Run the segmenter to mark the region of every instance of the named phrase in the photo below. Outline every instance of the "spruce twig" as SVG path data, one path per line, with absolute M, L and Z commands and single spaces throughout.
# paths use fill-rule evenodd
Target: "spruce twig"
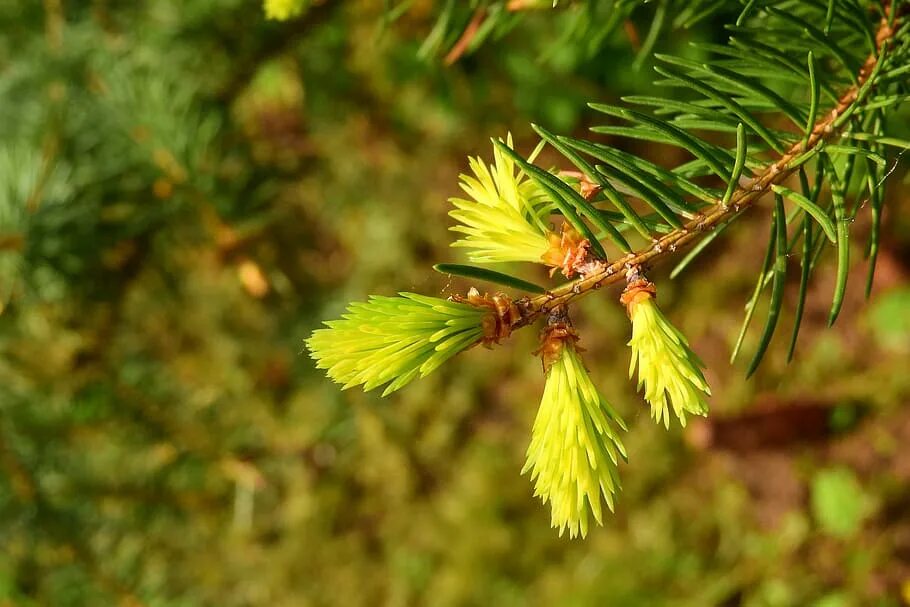
M 531 324 L 557 306 L 565 304 L 604 286 L 624 280 L 626 269 L 649 265 L 676 252 L 682 247 L 693 243 L 738 213 L 752 206 L 775 186 L 781 184 L 807 160 L 807 153 L 821 144 L 834 140 L 847 129 L 848 122 L 839 120 L 843 115 L 854 112 L 854 107 L 862 101 L 861 95 L 870 91 L 865 86 L 884 56 L 883 51 L 900 27 L 904 11 L 892 16 L 891 1 L 884 5 L 884 14 L 876 32 L 876 52 L 870 54 L 857 74 L 855 81 L 839 98 L 835 108 L 817 120 L 808 138 L 795 143 L 763 171 L 746 187 L 739 187 L 733 195 L 728 205 L 721 204 L 721 198 L 709 212 L 695 217 L 683 226 L 668 233 L 648 246 L 620 258 L 599 271 L 570 282 L 530 300 L 521 308 L 522 318 L 516 327 Z

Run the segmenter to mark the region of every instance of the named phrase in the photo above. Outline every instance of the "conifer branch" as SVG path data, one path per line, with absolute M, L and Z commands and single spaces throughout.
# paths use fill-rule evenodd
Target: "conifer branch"
M 808 137 L 795 143 L 745 187 L 741 184 L 726 205 L 720 197 L 710 211 L 699 214 L 684 225 L 653 241 L 649 246 L 630 253 L 597 271 L 533 298 L 517 302 L 522 315 L 515 328 L 530 324 L 556 307 L 565 304 L 602 287 L 624 280 L 628 271 L 645 267 L 676 252 L 682 247 L 693 243 L 744 210 L 752 206 L 775 186 L 782 183 L 814 155 L 811 151 L 841 135 L 848 122 L 842 118 L 853 113 L 855 109 L 869 93 L 874 83 L 871 79 L 876 73 L 878 64 L 886 57 L 886 48 L 900 28 L 907 11 L 899 10 L 892 16 L 892 1 L 886 0 L 883 5 L 883 15 L 875 35 L 876 51 L 868 57 L 858 72 L 854 82 L 839 98 L 834 108 L 816 121 Z
M 591 128 L 595 132 L 673 145 L 696 158 L 671 170 L 612 146 L 555 134 L 534 125 L 542 141 L 528 158 L 515 152 L 510 137 L 493 141 L 493 164 L 470 158 L 471 174 L 461 175 L 462 197 L 452 198 L 453 231 L 461 236 L 452 246 L 469 249 L 468 260 L 478 264 L 518 262 L 542 265 L 575 280 L 549 291 L 498 271 L 456 264 L 434 265 L 438 271 L 516 288 L 530 295 L 516 301 L 504 294 L 482 295 L 476 290 L 444 300 L 407 293 L 350 304 L 347 313 L 314 332 L 307 345 L 318 366 L 345 388 L 361 384 L 366 391 L 385 384 L 385 395 L 430 372 L 457 353 L 478 344 L 489 347 L 544 316 L 547 320 L 540 347 L 546 383 L 523 470 L 532 472 L 536 494 L 551 506 L 551 524 L 573 537 L 586 534 L 590 517 L 602 524 L 602 499 L 611 510 L 619 484 L 617 466 L 625 454 L 619 434 L 626 426 L 596 388 L 579 357 L 578 337 L 568 317 L 568 303 L 607 284 L 626 281 L 622 298 L 631 324 L 629 379 L 635 375 L 655 421 L 670 428 L 672 416 L 684 427 L 688 416 L 707 416 L 711 392 L 701 360 L 656 304 L 656 287 L 644 277 L 651 264 L 699 240 L 702 244 L 683 259 L 683 266 L 731 222 L 772 191 L 776 202 L 767 252 L 734 353 L 735 357 L 765 286 L 771 285 L 769 312 L 748 373 L 755 372 L 775 332 L 783 303 L 788 254 L 801 234 L 789 238 L 788 227 L 802 215 L 804 246 L 800 301 L 804 301 L 806 280 L 826 241 L 836 245 L 838 269 L 829 325 L 841 310 L 850 260 L 848 223 L 862 204 L 846 205 L 850 184 L 860 176 L 873 199 L 873 212 L 880 208 L 878 167 L 886 166 L 883 145 L 910 147 L 906 142 L 885 136 L 877 103 L 894 106 L 901 97 L 872 97 L 888 87 L 905 94 L 902 83 L 887 83 L 902 72 L 908 48 L 905 0 L 876 2 L 882 18 L 876 29 L 869 16 L 829 4 L 824 32 L 812 24 L 826 7 L 817 1 L 792 3 L 767 0 L 747 28 L 739 25 L 757 2 L 748 0 L 735 28 L 745 39 L 730 38 L 729 46 L 704 45 L 722 58 L 704 62 L 660 54 L 657 85 L 685 89 L 697 99 L 642 96 L 624 98 L 625 103 L 655 107 L 650 113 L 613 105 L 592 104 L 592 108 L 625 123 Z M 578 170 L 553 171 L 532 164 L 543 145 L 550 145 Z M 807 101 L 785 99 L 771 81 L 782 76 L 805 87 Z M 700 131 L 736 134 L 733 148 L 701 138 Z M 796 127 L 784 131 L 756 116 L 770 110 Z M 831 200 L 825 209 L 817 201 L 824 183 L 830 184 Z M 801 193 L 784 186 L 789 178 L 799 172 Z M 623 233 L 648 243 L 637 251 Z M 812 187 L 805 169 L 812 162 L 817 168 Z M 817 55 L 833 71 L 818 74 Z M 641 216 L 630 201 L 636 200 L 651 211 Z M 785 52 L 756 39 L 765 37 L 781 46 Z M 805 53 L 806 63 L 800 66 L 791 55 Z M 606 243 L 620 256 L 608 261 Z M 548 221 L 556 214 L 563 219 L 558 228 Z M 880 213 L 873 216 L 873 242 Z M 788 215 L 784 199 L 794 205 Z

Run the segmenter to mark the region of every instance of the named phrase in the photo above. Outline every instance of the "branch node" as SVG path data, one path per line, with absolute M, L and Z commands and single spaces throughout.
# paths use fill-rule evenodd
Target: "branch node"
M 493 344 L 500 344 L 501 340 L 506 339 L 511 335 L 512 329 L 524 320 L 526 312 L 521 310 L 531 302 L 526 297 L 524 301 L 515 302 L 505 294 L 499 293 L 492 295 L 485 294 L 481 296 L 478 290 L 472 287 L 468 292 L 467 296 L 453 295 L 451 300 L 489 309 L 489 313 L 482 320 L 483 335 L 480 342 L 484 347 L 491 348 Z M 523 302 L 521 307 L 517 304 Z
M 532 353 L 540 356 L 544 372 L 548 371 L 551 366 L 556 362 L 566 342 L 570 342 L 579 353 L 584 350 L 576 345 L 580 338 L 574 328 L 565 305 L 559 305 L 550 310 L 547 319 L 547 323 L 540 335 L 540 347 Z
M 620 302 L 626 307 L 627 313 L 631 318 L 632 308 L 637 304 L 650 299 L 656 298 L 656 288 L 654 284 L 648 280 L 642 275 L 636 271 L 635 273 L 628 276 L 628 282 L 626 287 L 620 297 Z

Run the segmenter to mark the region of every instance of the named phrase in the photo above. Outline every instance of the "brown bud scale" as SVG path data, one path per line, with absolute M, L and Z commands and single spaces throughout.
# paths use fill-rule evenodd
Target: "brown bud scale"
M 567 341 L 579 352 L 584 350 L 576 345 L 580 338 L 572 324 L 565 306 L 558 306 L 552 310 L 548 316 L 547 324 L 541 332 L 540 339 L 540 347 L 532 353 L 541 357 L 542 365 L 545 372 L 557 361 Z

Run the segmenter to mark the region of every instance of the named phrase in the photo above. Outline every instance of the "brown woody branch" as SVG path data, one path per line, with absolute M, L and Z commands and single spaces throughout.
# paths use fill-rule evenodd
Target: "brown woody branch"
M 459 38 L 447 54 L 444 60 L 444 65 L 453 65 L 465 53 L 474 39 L 482 24 L 486 17 L 486 8 L 480 7 L 475 12 L 470 22 Z
M 448 66 L 457 62 L 464 54 L 468 49 L 475 38 L 481 26 L 487 18 L 487 11 L 485 7 L 481 6 L 476 10 L 467 26 L 458 39 L 444 58 L 444 64 Z M 542 6 L 533 0 L 510 0 L 506 6 L 506 10 L 513 13 L 536 9 L 540 9 Z

